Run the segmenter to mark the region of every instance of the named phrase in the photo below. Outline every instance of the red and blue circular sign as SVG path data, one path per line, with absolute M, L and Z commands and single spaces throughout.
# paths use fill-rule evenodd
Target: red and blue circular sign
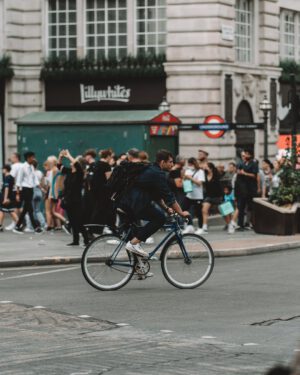
M 217 115 L 210 115 L 205 118 L 204 123 L 205 124 L 209 125 L 210 123 L 212 126 L 212 128 L 214 128 L 213 124 L 224 124 L 225 122 L 223 118 Z M 207 131 L 206 129 L 204 132 L 204 133 L 207 137 L 215 139 L 223 136 L 225 132 L 225 130 L 209 130 L 209 126 Z

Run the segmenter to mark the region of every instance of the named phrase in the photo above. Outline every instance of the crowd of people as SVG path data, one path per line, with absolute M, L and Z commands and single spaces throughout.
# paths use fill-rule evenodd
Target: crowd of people
M 146 152 L 134 148 L 117 156 L 111 149 L 101 150 L 98 155 L 94 149 L 89 149 L 81 156 L 74 158 L 68 150 L 62 150 L 58 156 L 49 156 L 42 167 L 38 165 L 34 152 L 25 152 L 23 163 L 18 153 L 11 154 L 10 163 L 3 166 L 3 180 L 0 199 L 0 231 L 11 230 L 15 233 L 53 231 L 63 230 L 73 235 L 73 240 L 68 246 L 78 246 L 81 234 L 86 245 L 93 235 L 86 229 L 85 225 L 100 225 L 107 234 L 116 226 L 116 212 L 107 188 L 107 182 L 116 167 L 126 161 L 130 163 L 141 163 L 147 165 L 151 163 Z M 264 160 L 261 165 L 254 159 L 250 150 L 242 150 L 239 164 L 231 162 L 226 166 L 221 163 L 216 165 L 210 161 L 208 152 L 199 149 L 197 156 L 186 158 L 178 156 L 163 169 L 169 185 L 183 211 L 189 211 L 191 215 L 183 233 L 208 234 L 208 219 L 211 212 L 219 212 L 224 217 L 226 230 L 232 235 L 236 230 L 242 231 L 251 228 L 252 199 L 257 196 L 268 197 L 273 188 L 279 186 L 281 162 L 277 160 L 272 163 L 268 160 Z M 11 215 L 12 222 L 4 228 L 4 215 Z M 147 238 L 148 243 L 153 243 L 153 238 Z

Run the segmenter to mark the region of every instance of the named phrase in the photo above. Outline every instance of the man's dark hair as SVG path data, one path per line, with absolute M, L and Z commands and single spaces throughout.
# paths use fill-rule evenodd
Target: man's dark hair
M 35 155 L 35 153 L 31 151 L 27 151 L 29 152 L 24 153 L 24 158 L 26 162 L 30 157 L 34 157 Z
M 129 149 L 127 152 L 128 155 L 134 158 L 139 158 L 139 156 L 140 150 L 139 150 L 136 148 L 131 148 L 133 149 Z
M 97 154 L 95 149 L 89 149 L 87 150 L 86 150 L 83 156 L 85 157 L 86 156 L 91 156 L 92 158 L 96 158 L 96 156 Z
M 172 158 L 173 160 L 173 156 L 171 152 L 167 150 L 161 149 L 163 150 L 159 150 L 156 154 L 156 163 L 158 163 L 158 165 L 161 161 L 165 161 L 165 162 L 169 160 L 169 158 Z
M 11 166 L 9 164 L 5 164 L 3 167 L 3 169 L 4 169 L 8 172 L 12 171 L 11 170 Z
M 113 153 L 111 149 L 105 149 L 107 150 L 102 150 L 99 152 L 100 158 L 106 159 L 108 157 L 113 155 Z
M 252 150 L 248 148 L 243 149 L 244 152 L 250 154 L 253 158 L 254 155 Z
M 14 152 L 13 154 L 20 162 L 21 159 L 21 157 L 20 153 L 16 152 Z

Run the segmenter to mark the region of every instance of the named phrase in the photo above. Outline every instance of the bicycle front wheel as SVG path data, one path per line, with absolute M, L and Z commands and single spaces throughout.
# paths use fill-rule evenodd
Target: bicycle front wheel
M 161 263 L 162 271 L 166 279 L 175 287 L 183 289 L 192 289 L 197 287 L 204 283 L 208 279 L 212 272 L 214 265 L 214 253 L 209 243 L 203 238 L 197 235 L 191 234 L 183 234 L 180 241 L 177 240 L 176 236 L 172 237 L 166 244 L 163 249 L 161 255 Z
M 125 243 L 118 236 L 106 234 L 98 237 L 88 245 L 83 254 L 81 262 L 81 266 L 83 274 L 88 283 L 95 288 L 104 291 L 116 290 L 127 284 L 130 280 L 134 272 L 134 258 L 125 248 Z

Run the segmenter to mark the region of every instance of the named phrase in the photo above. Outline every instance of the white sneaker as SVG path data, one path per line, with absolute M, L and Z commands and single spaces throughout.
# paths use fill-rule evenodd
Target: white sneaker
M 229 224 L 228 229 L 228 234 L 234 234 L 235 232 L 235 227 L 231 224 Z
M 26 227 L 24 230 L 25 233 L 34 233 L 35 231 L 33 229 L 29 228 Z
M 208 230 L 206 229 L 200 228 L 196 230 L 195 233 L 197 235 L 199 235 L 208 234 Z
M 106 225 L 103 230 L 103 234 L 112 234 L 113 233 Z
M 142 257 L 146 257 L 146 258 L 150 255 L 145 251 L 143 250 L 140 244 L 136 244 L 134 245 L 129 241 L 126 245 L 126 250 L 135 254 Z
M 5 230 L 9 231 L 14 229 L 16 224 L 14 223 L 16 222 L 12 222 L 12 223 L 5 227 Z
M 182 232 L 182 234 L 193 234 L 195 231 L 193 226 L 191 225 L 187 225 L 187 226 Z
M 146 239 L 145 244 L 147 245 L 151 245 L 155 243 L 153 242 L 155 242 L 153 237 L 150 237 Z
M 233 225 L 232 226 L 235 230 L 238 226 L 236 222 L 232 221 L 231 221 L 229 225 Z

